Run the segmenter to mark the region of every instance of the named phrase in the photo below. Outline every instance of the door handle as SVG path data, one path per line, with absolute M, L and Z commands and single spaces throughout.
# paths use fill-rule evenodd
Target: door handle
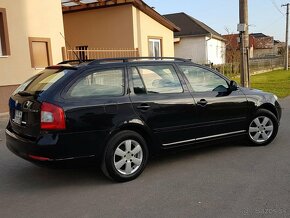
M 201 100 L 197 102 L 197 104 L 203 107 L 205 107 L 208 103 L 205 99 L 201 99 Z
M 151 107 L 147 104 L 142 104 L 138 106 L 137 105 L 137 109 L 143 110 L 147 110 Z

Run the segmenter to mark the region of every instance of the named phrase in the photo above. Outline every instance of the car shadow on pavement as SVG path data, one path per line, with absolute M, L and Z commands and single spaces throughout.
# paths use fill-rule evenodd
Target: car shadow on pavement
M 22 160 L 18 160 L 13 167 L 13 168 L 7 171 L 4 179 L 6 188 L 20 191 L 30 190 L 53 189 L 60 187 L 84 186 L 88 187 L 102 185 L 112 185 L 114 182 L 106 178 L 98 167 L 88 164 L 77 166 L 63 166 L 57 169 L 49 169 L 51 168 L 37 166 Z M 148 166 L 145 172 L 142 176 L 141 180 L 150 182 L 151 176 L 150 176 L 154 171 L 165 167 L 166 169 L 168 163 L 173 164 L 182 164 L 183 161 L 191 161 L 191 159 L 211 155 L 236 147 L 239 145 L 225 144 L 203 147 L 172 152 L 165 152 L 167 153 L 156 157 L 149 160 Z M 5 187 L 1 186 L 0 190 Z M 134 182 L 138 183 L 138 179 Z
M 90 166 L 80 166 L 62 167 L 58 169 L 54 169 L 43 167 L 37 166 L 31 163 L 25 162 L 19 168 L 19 164 L 10 169 L 8 173 L 7 171 L 5 177 L 0 180 L 4 180 L 1 184 L 5 183 L 6 188 L 11 189 L 15 189 L 19 191 L 28 190 L 53 189 L 60 187 L 71 186 L 92 186 L 101 185 L 112 184 L 113 182 L 105 178 L 101 171 L 97 167 L 89 165 Z M 1 186 L 0 190 L 5 187 Z
M 187 159 L 202 157 L 208 157 L 208 155 L 213 155 L 216 153 L 224 152 L 226 150 L 233 149 L 237 147 L 244 147 L 247 145 L 237 142 L 233 141 L 233 142 L 218 143 L 209 145 L 204 145 L 177 150 L 169 151 L 157 157 L 153 157 L 151 161 L 151 165 L 152 164 L 168 163 L 168 161 L 173 162 L 178 162 Z

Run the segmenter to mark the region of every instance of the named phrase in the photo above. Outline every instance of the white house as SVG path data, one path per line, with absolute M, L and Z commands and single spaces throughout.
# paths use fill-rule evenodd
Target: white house
M 175 41 L 175 56 L 178 57 L 190 59 L 195 63 L 206 64 L 224 64 L 226 55 L 226 48 L 225 41 L 222 36 L 214 30 L 203 23 L 188 15 L 184 13 L 177 13 L 173 14 L 168 14 L 163 16 L 172 22 L 182 30 L 174 33 Z

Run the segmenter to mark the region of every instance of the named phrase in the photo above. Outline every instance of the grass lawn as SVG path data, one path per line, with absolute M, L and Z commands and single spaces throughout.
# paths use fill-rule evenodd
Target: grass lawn
M 281 70 L 274 70 L 276 71 L 272 71 L 256 75 L 251 76 L 251 88 L 259 89 L 264 91 L 273 93 L 277 95 L 278 97 L 282 98 L 290 95 L 290 69 L 289 71 Z M 233 79 L 239 83 L 240 83 L 240 78 L 235 78 Z

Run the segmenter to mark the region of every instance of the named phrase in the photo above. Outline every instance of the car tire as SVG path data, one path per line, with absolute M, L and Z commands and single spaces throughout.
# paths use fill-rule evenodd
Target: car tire
M 102 170 L 105 175 L 109 178 L 115 181 L 120 182 L 126 182 L 134 179 L 138 177 L 143 171 L 147 163 L 148 159 L 148 149 L 146 143 L 143 137 L 139 134 L 133 131 L 126 130 L 118 133 L 111 138 L 108 142 L 104 153 L 102 165 Z
M 253 146 L 263 146 L 267 145 L 272 142 L 275 138 L 276 136 L 278 131 L 279 125 L 277 118 L 273 113 L 265 109 L 258 109 L 254 115 L 250 120 L 248 127 L 248 135 L 247 133 L 248 141 L 248 145 Z

